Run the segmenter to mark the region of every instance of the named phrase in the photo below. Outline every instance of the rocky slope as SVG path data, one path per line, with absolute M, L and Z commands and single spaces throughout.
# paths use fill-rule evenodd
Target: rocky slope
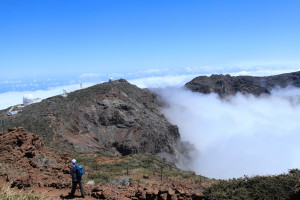
M 203 94 L 216 93 L 222 97 L 229 95 L 234 95 L 238 93 L 247 94 L 252 94 L 257 96 L 263 94 L 270 94 L 270 89 L 277 87 L 281 87 L 283 88 L 289 86 L 300 87 L 300 72 L 292 72 L 294 73 L 289 73 L 272 76 L 263 77 L 241 76 L 219 75 L 211 75 L 210 77 L 204 76 L 200 76 L 187 83 L 186 83 L 185 87 L 195 92 L 205 93 Z
M 290 170 L 288 174 L 284 174 L 273 176 L 257 176 L 226 180 L 210 180 L 204 177 L 194 175 L 192 172 L 185 172 L 175 168 L 172 163 L 165 162 L 164 159 L 148 154 L 137 154 L 118 157 L 105 157 L 99 154 L 81 154 L 76 157 L 84 167 L 86 171 L 84 178 L 84 185 L 86 193 L 86 200 L 104 199 L 111 200 L 141 200 L 152 199 L 171 200 L 169 199 L 196 200 L 232 199 L 232 193 L 238 199 L 253 199 L 257 197 L 264 199 L 299 199 L 300 194 L 299 179 L 299 170 L 296 169 Z M 36 194 L 43 194 L 54 199 L 69 199 L 68 194 L 71 189 L 71 181 L 69 171 L 69 166 L 71 158 L 68 153 L 60 154 L 51 152 L 45 147 L 42 139 L 20 127 L 21 128 L 12 128 L 7 131 L 0 132 L 0 186 L 6 185 L 9 187 L 18 188 L 27 191 L 31 190 Z M 77 190 L 75 200 L 81 199 Z M 107 172 L 110 172 L 109 179 L 106 179 Z M 99 179 L 104 183 L 96 183 Z M 130 168 L 126 172 L 126 166 Z
M 0 185 L 7 184 L 11 187 L 26 190 L 30 189 L 36 193 L 44 192 L 46 196 L 57 197 L 54 199 L 69 199 L 68 194 L 71 189 L 71 180 L 69 172 L 70 162 L 71 158 L 69 154 L 65 153 L 60 154 L 49 151 L 44 145 L 42 138 L 27 131 L 23 127 L 12 128 L 7 131 L 0 132 Z M 102 157 L 99 164 L 97 159 L 98 154 L 82 154 L 81 157 L 98 163 L 91 168 L 82 162 L 79 163 L 84 166 L 86 172 L 84 176 L 84 185 L 87 197 L 84 199 L 91 200 L 96 199 L 121 200 L 164 199 L 162 200 L 173 199 L 203 199 L 203 185 L 201 177 L 192 176 L 184 181 L 175 179 L 171 176 L 164 175 L 163 180 L 151 173 L 146 174 L 147 170 L 143 170 L 141 175 L 137 170 L 131 170 L 127 176 L 120 176 L 121 171 L 116 171 L 117 177 L 111 176 L 114 182 L 103 184 L 95 184 L 91 177 L 104 179 L 104 171 L 98 170 L 102 165 L 119 166 L 121 160 L 127 159 L 124 157 Z M 162 166 L 168 167 L 173 164 L 167 163 L 162 160 Z M 191 186 L 191 181 L 196 182 Z M 80 193 L 76 192 L 77 197 Z M 138 179 L 138 181 L 133 180 Z
M 0 132 L 0 155 L 1 153 L 0 162 L 0 177 L 5 177 L 6 181 L 10 183 L 12 187 L 17 187 L 19 188 L 35 186 L 42 187 L 48 187 L 65 188 L 70 187 L 69 175 L 69 170 L 68 166 L 70 163 L 70 156 L 67 154 L 57 154 L 48 151 L 40 137 L 28 132 L 23 128 L 12 128 L 7 131 Z
M 22 112 L 7 117 L 6 113 L 9 109 L 0 111 L 0 118 L 4 120 L 3 125 L 4 129 L 21 126 L 29 131 L 42 136 L 47 146 L 65 151 L 88 152 L 106 151 L 106 152 L 125 155 L 127 154 L 145 152 L 156 154 L 162 152 L 173 154 L 178 148 L 177 141 L 180 136 L 177 127 L 169 123 L 160 112 L 159 107 L 159 103 L 155 96 L 147 90 L 139 88 L 122 79 L 120 80 L 108 82 L 70 93 L 67 97 L 59 96 L 55 96 L 44 100 L 39 103 L 32 104 L 22 108 Z

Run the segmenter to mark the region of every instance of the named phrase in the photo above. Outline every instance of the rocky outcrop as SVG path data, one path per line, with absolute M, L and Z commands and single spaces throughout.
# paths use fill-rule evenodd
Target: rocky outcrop
M 202 200 L 206 199 L 205 195 L 200 191 L 178 187 L 174 186 L 176 187 L 168 188 L 163 188 L 165 187 L 157 188 L 138 188 L 138 191 L 136 192 L 135 197 L 139 200 L 144 200 L 151 199 L 156 200 L 154 199 L 169 200 L 176 200 L 180 199 L 191 200 Z
M 21 112 L 11 116 L 4 115 L 8 110 L 0 111 L 1 118 L 4 119 L 4 128 L 23 126 L 29 131 L 42 136 L 47 146 L 56 149 L 88 153 L 89 152 L 105 151 L 124 155 L 134 153 L 146 152 L 155 154 L 162 152 L 173 154 L 176 149 L 176 141 L 180 138 L 178 128 L 168 122 L 160 112 L 159 103 L 154 94 L 147 90 L 139 88 L 122 79 L 120 80 L 108 82 L 73 92 L 65 96 L 57 96 L 46 99 L 39 103 L 32 104 L 23 108 Z
M 36 186 L 41 187 L 45 187 L 66 188 L 70 187 L 69 172 L 70 156 L 67 154 L 55 154 L 48 151 L 45 147 L 42 139 L 34 134 L 28 132 L 23 128 L 12 128 L 7 131 L 0 132 L 0 170 L 1 168 L 0 177 L 5 177 L 6 181 L 10 183 L 12 187 L 16 187 L 20 188 Z
M 270 89 L 277 87 L 281 87 L 283 88 L 289 86 L 300 87 L 300 72 L 295 72 L 293 73 L 289 73 L 272 76 L 263 77 L 241 76 L 219 75 L 211 75 L 210 77 L 204 76 L 200 76 L 187 83 L 186 83 L 185 87 L 193 91 L 193 92 L 197 92 L 206 94 L 213 93 L 217 93 L 221 97 L 229 95 L 234 95 L 238 93 L 247 94 L 252 94 L 257 96 L 263 94 L 270 94 Z
M 156 199 L 165 200 L 203 200 L 207 199 L 205 195 L 200 191 L 204 190 L 200 188 L 197 189 L 193 188 L 194 189 L 181 186 L 175 186 L 167 187 L 163 185 L 150 187 L 151 186 L 144 187 L 140 185 L 124 186 L 117 186 L 111 187 L 113 186 L 104 185 L 90 186 L 86 187 L 87 195 L 92 197 L 96 199 L 112 199 L 133 200 L 158 200 Z
M 296 184 L 294 188 L 293 188 L 291 192 L 291 196 L 290 199 L 292 200 L 296 200 L 300 199 L 300 184 Z

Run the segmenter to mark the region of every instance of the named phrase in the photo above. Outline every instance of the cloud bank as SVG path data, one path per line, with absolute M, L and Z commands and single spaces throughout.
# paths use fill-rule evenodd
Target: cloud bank
M 271 96 L 259 97 L 238 95 L 231 97 L 228 101 L 220 100 L 215 94 L 205 95 L 188 91 L 181 88 L 165 89 L 155 90 L 164 100 L 168 105 L 162 110 L 166 117 L 174 124 L 178 125 L 182 139 L 195 145 L 198 154 L 192 154 L 194 170 L 199 174 L 212 178 L 221 178 L 225 179 L 247 175 L 254 175 L 277 174 L 285 172 L 289 169 L 300 167 L 300 125 L 299 121 L 300 115 L 300 90 L 295 88 L 281 89 L 274 90 Z
M 235 76 L 240 75 L 265 76 L 291 72 L 300 70 L 300 66 L 293 66 L 230 66 L 213 66 L 191 67 L 187 67 L 183 69 L 175 69 L 171 68 L 159 69 L 152 69 L 121 74 L 113 73 L 109 74 L 93 73 L 88 73 L 82 74 L 77 77 L 72 76 L 56 77 L 49 77 L 47 78 L 43 77 L 32 79 L 16 80 L 12 79 L 0 81 L 0 109 L 4 109 L 8 107 L 22 102 L 22 98 L 25 93 L 33 93 L 35 97 L 43 99 L 52 96 L 60 94 L 65 87 L 67 91 L 73 91 L 79 88 L 79 84 L 82 83 L 85 87 L 106 81 L 112 78 L 114 80 L 124 78 L 131 83 L 136 85 L 141 88 L 152 88 L 181 87 L 187 82 L 200 75 L 223 74 L 230 74 Z
M 77 90 L 81 88 L 80 84 L 72 84 L 70 85 L 60 86 L 56 87 L 52 87 L 48 89 L 44 90 L 27 91 L 9 92 L 1 93 L 0 96 L 0 109 L 5 109 L 11 106 L 24 103 L 23 102 L 23 97 L 27 95 L 30 95 L 36 98 L 45 99 L 54 96 L 63 94 L 63 90 L 67 90 L 65 91 L 70 92 Z M 96 83 L 82 83 L 82 88 L 88 87 L 93 85 Z
M 62 94 L 64 89 L 68 92 L 71 92 L 80 89 L 80 83 L 85 88 L 102 82 L 109 79 L 97 79 L 103 75 L 93 74 L 83 74 L 81 78 L 83 77 L 85 78 L 89 77 L 88 79 L 84 79 L 75 84 L 67 84 L 59 86 L 51 87 L 42 87 L 45 89 L 34 90 L 12 91 L 0 93 L 0 109 L 5 109 L 9 107 L 14 105 L 21 104 L 23 100 L 23 96 L 26 94 L 32 94 L 34 97 L 44 99 L 53 96 Z M 182 86 L 187 82 L 196 77 L 197 75 L 169 75 L 165 76 L 160 76 L 128 79 L 129 83 L 136 85 L 141 88 L 163 88 L 172 86 L 176 86 L 178 87 Z M 58 81 L 54 79 L 53 83 L 49 82 L 49 86 L 53 85 Z M 15 84 L 16 80 L 11 83 Z M 31 84 L 30 82 L 27 84 Z
M 169 75 L 167 76 L 163 76 L 149 77 L 134 79 L 129 80 L 130 83 L 136 85 L 141 88 L 157 88 L 176 87 L 180 87 L 197 76 L 198 75 L 180 75 L 174 76 Z

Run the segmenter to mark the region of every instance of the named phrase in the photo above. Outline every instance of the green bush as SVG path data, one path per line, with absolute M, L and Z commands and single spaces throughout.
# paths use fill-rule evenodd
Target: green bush
M 88 175 L 88 179 L 90 180 L 91 179 L 95 181 L 95 183 L 108 183 L 111 179 L 112 178 L 110 174 L 106 173 L 94 173 L 96 174 L 92 174 Z
M 205 193 L 210 200 L 286 200 L 290 199 L 292 190 L 299 181 L 300 175 L 300 170 L 294 169 L 290 170 L 288 174 L 284 174 L 273 176 L 257 176 L 249 177 L 245 176 L 244 178 L 225 180 L 220 181 L 217 183 L 206 189 Z

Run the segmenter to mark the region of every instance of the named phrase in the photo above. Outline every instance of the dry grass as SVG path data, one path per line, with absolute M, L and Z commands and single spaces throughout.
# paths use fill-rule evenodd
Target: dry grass
M 47 197 L 41 194 L 35 194 L 31 191 L 24 191 L 11 188 L 10 187 L 9 185 L 5 184 L 4 185 L 0 185 L 0 199 L 3 200 L 57 200 L 54 198 Z

